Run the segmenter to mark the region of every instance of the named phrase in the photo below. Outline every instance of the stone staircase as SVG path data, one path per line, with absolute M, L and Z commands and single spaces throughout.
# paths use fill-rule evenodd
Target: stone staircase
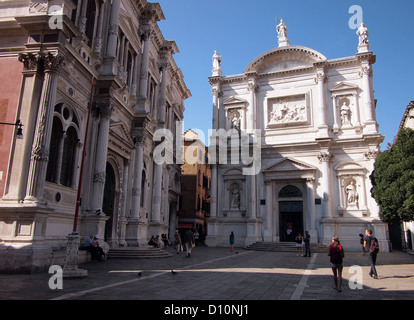
M 110 248 L 107 254 L 107 259 L 147 259 L 160 258 L 164 258 L 173 257 L 170 253 L 160 248 L 148 247 L 120 247 L 118 248 Z
M 256 242 L 244 248 L 247 250 L 265 251 L 276 252 L 296 252 L 296 243 L 294 242 Z M 329 248 L 325 245 L 318 243 L 311 243 L 311 253 L 327 253 L 328 249 Z

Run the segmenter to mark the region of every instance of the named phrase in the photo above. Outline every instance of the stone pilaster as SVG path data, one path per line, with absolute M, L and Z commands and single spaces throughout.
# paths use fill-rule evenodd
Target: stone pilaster
M 49 157 L 49 147 L 53 120 L 53 116 L 57 86 L 59 76 L 58 72 L 64 61 L 64 57 L 60 54 L 53 54 L 49 52 L 42 57 L 44 70 L 44 79 L 40 102 L 32 151 L 31 154 L 31 162 L 29 172 L 26 196 L 25 200 L 35 202 L 42 203 L 47 168 L 47 164 Z

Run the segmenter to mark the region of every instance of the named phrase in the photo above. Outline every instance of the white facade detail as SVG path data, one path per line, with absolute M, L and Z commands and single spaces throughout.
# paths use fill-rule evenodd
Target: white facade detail
M 372 228 L 383 249 L 388 251 L 387 225 L 380 221 L 377 206 L 370 194 L 371 185 L 369 177 L 383 137 L 378 131 L 378 125 L 375 119 L 375 102 L 372 83 L 372 66 L 375 62 L 375 55 L 369 50 L 366 30 L 361 29 L 358 52 L 355 56 L 329 60 L 322 54 L 310 48 L 289 44 L 286 23 L 282 21 L 277 27 L 279 46 L 262 54 L 247 65 L 242 74 L 223 76 L 219 67 L 227 60 L 221 58 L 216 51 L 213 58 L 213 73 L 209 80 L 213 91 L 213 130 L 237 128 L 250 135 L 254 129 L 260 129 L 261 151 L 261 169 L 258 175 L 249 176 L 242 173 L 243 163 L 212 163 L 211 214 L 208 224 L 207 244 L 213 246 L 226 246 L 231 230 L 235 233 L 236 245 L 246 246 L 258 241 L 291 241 L 299 233 L 309 232 L 314 243 L 330 244 L 332 236 L 337 235 L 347 250 L 360 250 L 358 233 L 364 233 L 366 228 Z M 232 151 L 229 141 L 228 152 Z

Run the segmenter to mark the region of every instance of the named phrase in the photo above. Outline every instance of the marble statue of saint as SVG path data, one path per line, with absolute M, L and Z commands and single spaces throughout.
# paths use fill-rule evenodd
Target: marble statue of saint
M 240 119 L 237 114 L 234 114 L 232 120 L 231 119 L 232 124 L 232 128 L 237 129 L 237 130 L 240 129 Z
M 240 206 L 240 196 L 239 189 L 237 187 L 233 187 L 232 192 L 232 198 L 231 207 L 234 208 L 239 208 Z
M 278 36 L 279 40 L 283 40 L 287 39 L 287 31 L 288 29 L 286 25 L 283 20 L 284 19 L 281 19 L 279 25 L 278 23 L 276 30 L 277 28 Z
M 221 55 L 220 57 L 215 49 L 215 51 L 213 57 L 213 70 L 219 70 L 221 67 Z
M 342 125 L 350 124 L 350 109 L 346 102 L 343 102 L 342 106 L 340 108 L 341 115 L 341 119 Z
M 369 35 L 368 30 L 363 22 L 357 31 L 356 33 L 359 37 L 359 45 L 367 44 L 369 43 L 368 38 Z
M 355 182 L 352 181 L 346 188 L 347 198 L 347 203 L 350 204 L 357 204 L 358 196 L 358 194 L 356 190 Z

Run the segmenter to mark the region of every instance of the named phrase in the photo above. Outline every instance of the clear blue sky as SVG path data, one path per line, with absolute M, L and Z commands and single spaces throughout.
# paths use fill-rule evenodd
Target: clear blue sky
M 373 67 L 375 97 L 378 101 L 376 112 L 380 131 L 385 137 L 381 150 L 385 150 L 387 142 L 392 142 L 396 134 L 406 106 L 414 97 L 414 0 L 396 0 L 392 1 L 378 0 L 241 0 L 159 0 L 166 19 L 158 23 L 166 40 L 175 40 L 180 52 L 174 55 L 177 64 L 184 74 L 184 79 L 193 96 L 185 101 L 184 130 L 197 128 L 205 132 L 207 144 L 208 129 L 212 127 L 212 102 L 211 87 L 208 82 L 212 67 L 212 56 L 215 49 L 222 57 L 222 67 L 223 75 L 239 74 L 256 57 L 277 46 L 276 17 L 284 19 L 288 27 L 288 36 L 291 45 L 301 45 L 317 50 L 330 59 L 352 56 L 357 52 L 358 38 L 354 30 L 349 28 L 349 21 L 355 13 L 349 13 L 350 5 L 359 5 L 362 9 L 363 19 L 369 31 L 370 48 L 378 58 Z

